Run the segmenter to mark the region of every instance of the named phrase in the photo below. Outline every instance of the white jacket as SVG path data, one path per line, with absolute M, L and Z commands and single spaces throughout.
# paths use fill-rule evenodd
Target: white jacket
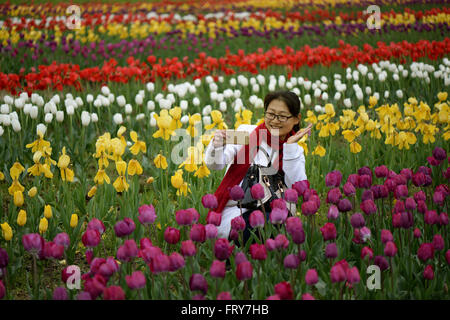
M 296 143 L 289 144 L 284 142 L 283 149 L 283 170 L 285 174 L 285 182 L 287 187 L 291 188 L 293 183 L 303 180 L 307 180 L 305 169 L 305 160 L 303 148 Z M 205 163 L 210 170 L 222 170 L 227 165 L 226 172 L 230 167 L 236 154 L 244 146 L 238 145 L 234 145 L 228 144 L 222 147 L 214 148 L 212 139 L 206 149 L 205 154 Z M 222 213 L 221 225 L 218 228 L 218 238 L 228 238 L 231 227 L 231 220 L 241 214 L 240 209 L 236 201 L 229 200 Z M 256 153 L 253 163 L 267 166 L 268 162 L 267 158 L 261 150 Z M 246 131 L 250 133 L 258 126 L 255 125 L 242 125 L 237 128 L 238 131 Z M 272 155 L 272 148 L 264 141 L 262 141 L 260 147 L 267 151 L 268 155 Z M 248 209 L 242 208 L 243 213 Z M 242 186 L 242 181 L 238 184 Z

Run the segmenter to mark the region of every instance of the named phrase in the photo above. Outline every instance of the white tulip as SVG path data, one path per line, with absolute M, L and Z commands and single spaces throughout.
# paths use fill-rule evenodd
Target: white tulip
M 409 72 L 407 71 L 409 70 L 404 70 L 402 71 L 402 75 L 405 79 L 407 77 Z
M 227 105 L 225 101 L 222 101 L 221 103 L 220 101 L 219 108 L 221 112 L 226 112 L 227 110 Z
M 125 113 L 127 114 L 131 114 L 132 113 L 132 109 L 133 109 L 131 105 L 132 104 L 126 104 L 124 108 L 125 109 Z
M 342 79 L 342 78 L 341 74 L 334 74 L 334 78 L 337 79 Z
M 212 76 L 208 75 L 205 79 L 208 84 L 214 82 L 214 80 Z
M 280 75 L 278 78 L 278 81 L 279 87 L 284 87 L 286 82 L 286 79 L 284 75 Z
M 8 104 L 2 104 L 0 108 L 0 113 L 5 114 L 9 114 L 10 112 L 10 108 Z
M 277 86 L 273 83 L 270 83 L 268 87 L 268 90 L 271 91 L 275 91 L 276 87 Z
M 187 115 L 183 115 L 185 116 L 182 116 L 180 120 L 182 124 L 187 124 L 189 121 L 189 116 Z
M 113 120 L 116 125 L 119 125 L 123 123 L 123 119 L 122 114 L 118 113 L 117 113 L 113 115 Z
M 171 105 L 175 103 L 176 101 L 175 96 L 171 93 L 167 95 L 166 98 L 168 100 L 171 102 Z
M 46 115 L 45 113 L 44 121 L 47 123 L 51 123 L 53 119 L 53 114 L 51 113 L 47 113 Z
M 384 93 L 384 98 L 386 98 L 386 100 L 389 96 L 390 93 L 387 89 Z
M 224 82 L 224 77 L 223 76 L 219 76 L 218 79 L 219 82 L 222 83 Z
M 240 98 L 241 94 L 241 91 L 239 89 L 235 89 L 237 90 L 234 90 L 234 94 L 233 94 L 235 99 L 236 99 Z
M 9 115 L 5 114 L 0 114 L 0 124 L 5 124 L 5 121 L 9 121 L 8 122 L 10 121 Z M 8 124 L 9 126 L 9 123 Z
M 322 107 L 319 105 L 315 105 L 314 110 L 316 111 L 314 112 L 321 113 L 322 113 Z
M 110 93 L 110 89 L 106 86 L 102 86 L 101 91 L 104 96 L 108 96 Z
M 397 97 L 401 99 L 402 97 L 403 99 L 403 93 L 401 89 L 397 90 L 396 93 Z
M 32 105 L 33 104 L 25 104 L 23 111 L 24 111 L 24 114 L 28 115 L 30 112 Z
M 323 91 L 327 90 L 328 89 L 328 85 L 325 83 L 323 83 L 319 85 L 319 88 Z
M 153 82 L 148 82 L 146 85 L 146 87 L 147 91 L 152 92 L 155 90 L 155 86 Z
M 450 85 L 450 77 L 445 77 L 444 80 L 444 85 L 446 86 Z
M 259 85 L 255 83 L 252 87 L 252 91 L 256 93 L 258 93 L 260 90 Z M 291 87 L 292 89 L 292 84 Z
M 361 101 L 362 101 L 364 96 L 363 97 L 363 92 L 359 90 L 356 92 L 356 98 Z
M 166 110 L 170 109 L 172 102 L 171 104 L 171 100 L 165 99 L 160 99 L 159 101 L 159 105 L 161 109 L 168 109 Z
M 93 105 L 97 108 L 101 107 L 102 105 L 102 103 L 101 99 L 95 99 Z
M 295 86 L 292 90 L 298 97 L 301 93 L 301 91 L 296 87 Z
M 263 75 L 259 74 L 256 78 L 258 82 L 261 86 L 265 84 L 265 77 Z
M 341 97 L 341 93 L 340 92 L 336 92 L 334 96 L 334 100 L 336 101 L 340 99 Z
M 202 115 L 205 116 L 209 115 L 212 111 L 212 109 L 211 105 L 207 105 L 203 108 L 202 113 Z
M 202 86 L 201 85 L 202 82 L 201 79 L 195 79 L 194 84 L 196 87 Z
M 149 123 L 151 127 L 156 127 L 157 123 L 156 119 L 153 117 L 152 116 Z
M 210 99 L 214 101 L 218 100 L 217 99 L 217 92 L 210 92 Z
M 54 95 L 51 99 L 55 104 L 59 104 L 60 102 L 60 96 L 58 95 Z
M 343 102 L 344 104 L 347 108 L 351 108 L 352 104 L 351 105 L 351 100 L 349 98 L 345 98 Z
M 94 99 L 93 95 L 92 94 L 88 94 L 86 97 L 86 101 L 89 103 L 92 103 Z
M 91 117 L 91 122 L 93 123 L 97 123 L 98 121 L 98 117 L 97 113 L 93 113 L 89 116 Z
M 359 81 L 359 74 L 357 70 L 354 70 L 352 74 L 352 77 L 354 81 Z
M 321 90 L 318 88 L 317 87 L 314 91 L 314 96 L 315 98 L 319 98 L 321 95 Z
M 4 132 L 4 130 L 2 126 L 0 124 L 0 136 L 2 136 Z
M 78 107 L 83 106 L 83 99 L 82 101 L 81 97 L 76 97 L 75 102 L 76 103 Z
M 372 91 L 371 87 L 367 86 L 365 89 L 366 94 L 369 95 L 373 92 Z
M 15 132 L 19 132 L 21 131 L 21 127 L 20 123 L 18 119 L 13 119 L 11 122 L 12 127 L 14 131 Z
M 86 111 L 83 111 L 81 114 L 81 121 L 83 126 L 86 127 L 89 125 L 91 119 L 90 118 L 90 113 Z
M 217 101 L 220 102 L 224 101 L 224 95 L 222 93 L 218 93 L 217 96 Z
M 36 133 L 39 134 L 40 131 L 44 136 L 46 132 L 46 130 L 47 128 L 45 124 L 41 123 L 37 125 L 36 129 Z
M 154 100 L 157 102 L 160 102 L 158 101 L 164 98 L 164 95 L 161 93 L 159 93 L 155 96 Z
M 16 108 L 21 109 L 23 108 L 25 104 L 25 100 L 24 100 L 20 98 L 19 99 L 15 99 L 14 104 Z
M 240 111 L 243 107 L 240 105 L 235 105 L 234 107 L 234 111 L 235 113 L 239 113 Z
M 188 108 L 188 101 L 186 100 L 181 100 L 180 103 L 180 108 L 184 111 L 186 111 Z
M 200 105 L 200 101 L 198 97 L 194 97 L 193 101 L 193 105 L 195 106 L 199 106 Z
M 51 107 L 52 101 L 47 102 L 44 106 L 44 113 L 48 113 L 51 112 Z
M 210 116 L 204 116 L 202 119 L 204 125 L 208 125 L 211 124 L 211 120 L 212 121 Z
M 393 80 L 398 81 L 399 81 L 399 75 L 395 73 L 394 75 L 393 73 Z
M 311 96 L 308 94 L 307 93 L 304 97 L 304 101 L 307 106 L 309 106 L 311 103 Z
M 225 99 L 227 99 L 233 96 L 233 90 L 231 89 L 226 89 L 223 93 Z
M 235 87 L 237 83 L 236 79 L 235 78 L 231 78 L 230 81 L 230 85 L 233 87 Z
M 254 105 L 256 101 L 258 98 L 256 95 L 253 95 L 248 98 L 250 99 L 248 99 L 251 104 Z
M 324 101 L 328 100 L 328 93 L 327 92 L 323 92 L 321 97 L 323 101 L 324 99 Z
M 56 121 L 61 123 L 62 121 L 63 123 L 64 117 L 64 112 L 62 111 L 57 111 L 56 114 Z
M 260 98 L 259 97 L 255 104 L 255 108 L 263 108 L 264 106 L 264 101 Z
M 38 116 L 38 107 L 36 106 L 32 106 L 30 110 L 30 116 L 32 119 L 36 119 Z
M 250 83 L 250 85 L 254 86 L 252 85 L 256 84 L 256 79 L 253 77 L 251 77 L 249 81 Z
M 298 85 L 304 85 L 304 78 L 302 77 L 298 77 L 297 80 Z
M 367 75 L 367 77 L 371 82 L 374 78 L 374 77 L 373 73 L 369 72 Z
M 144 113 L 140 113 L 136 115 L 136 120 L 139 121 L 144 119 L 145 118 L 145 114 Z
M 316 91 L 314 90 L 318 89 L 318 84 L 317 83 L 313 83 L 312 86 L 312 90 Z M 319 89 L 320 91 L 320 88 Z
M 121 95 L 117 97 L 116 100 L 117 104 L 121 107 L 124 107 L 126 103 L 125 97 L 122 95 Z
M 352 78 L 352 75 L 349 73 L 346 74 L 346 79 L 349 80 L 353 79 Z
M 428 84 L 429 84 L 431 80 L 430 79 L 428 76 L 425 78 L 425 82 Z
M 380 99 L 380 94 L 378 92 L 374 92 L 373 96 L 378 100 Z
M 38 94 L 34 93 L 32 93 L 31 98 L 31 102 L 34 104 L 36 104 L 37 100 L 39 96 Z M 5 103 L 12 105 L 13 101 L 11 97 L 11 101 L 12 102 L 8 103 L 6 100 L 5 101 Z M 7 97 L 10 98 L 9 96 L 5 96 L 4 100 L 5 99 L 7 98 Z
M 151 100 L 147 102 L 147 108 L 149 111 L 153 111 L 155 108 L 155 102 Z
M 298 82 L 296 77 L 291 77 L 290 82 L 292 85 L 292 86 L 296 86 Z
M 40 96 L 38 96 L 36 103 L 36 104 L 38 107 L 42 107 L 45 103 L 44 99 Z
M 29 100 L 29 97 L 27 92 L 22 92 L 19 96 L 25 103 Z
M 143 103 L 143 98 L 142 96 L 138 94 L 138 95 L 135 96 L 135 103 L 138 105 L 142 105 Z

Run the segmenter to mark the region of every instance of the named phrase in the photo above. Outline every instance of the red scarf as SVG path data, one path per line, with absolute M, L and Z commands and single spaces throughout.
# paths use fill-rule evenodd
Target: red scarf
M 222 212 L 230 198 L 229 190 L 234 186 L 239 184 L 245 176 L 249 168 L 252 161 L 249 161 L 249 158 L 253 159 L 256 154 L 255 150 L 252 150 L 252 154 L 249 153 L 250 144 L 249 144 L 242 147 L 235 156 L 234 161 L 228 170 L 219 186 L 214 194 L 218 201 L 218 207 L 213 211 L 220 213 Z M 283 145 L 289 137 L 296 133 L 293 129 L 285 138 L 285 140 L 278 140 L 278 145 L 271 145 L 271 135 L 264 122 L 253 130 L 250 135 L 250 141 L 256 138 L 257 144 L 255 145 L 260 146 L 261 141 L 265 141 L 273 150 L 279 150 L 278 158 L 274 163 L 275 168 L 277 168 L 276 164 L 280 165 L 277 169 L 282 170 Z M 265 136 L 259 134 L 260 130 L 266 130 L 267 134 L 267 142 Z M 237 159 L 242 159 L 245 155 L 245 164 L 238 164 Z

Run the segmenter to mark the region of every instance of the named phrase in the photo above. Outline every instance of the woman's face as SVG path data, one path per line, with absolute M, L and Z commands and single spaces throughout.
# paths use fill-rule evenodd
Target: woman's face
M 286 136 L 300 120 L 300 115 L 296 116 L 298 117 L 292 115 L 287 106 L 282 100 L 275 99 L 270 102 L 265 112 L 265 123 L 271 135 L 277 136 L 282 140 L 284 140 Z M 284 116 L 289 118 L 284 122 L 275 116 Z M 272 119 L 270 118 L 275 117 Z

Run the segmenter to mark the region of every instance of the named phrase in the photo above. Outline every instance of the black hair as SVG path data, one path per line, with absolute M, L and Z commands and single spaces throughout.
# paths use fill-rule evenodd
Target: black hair
M 270 103 L 274 100 L 279 100 L 284 102 L 288 108 L 291 114 L 297 118 L 300 113 L 300 101 L 298 96 L 294 92 L 281 90 L 279 91 L 269 92 L 264 99 L 264 110 L 266 111 Z M 300 121 L 299 124 L 294 125 L 293 129 L 296 133 L 300 128 Z

